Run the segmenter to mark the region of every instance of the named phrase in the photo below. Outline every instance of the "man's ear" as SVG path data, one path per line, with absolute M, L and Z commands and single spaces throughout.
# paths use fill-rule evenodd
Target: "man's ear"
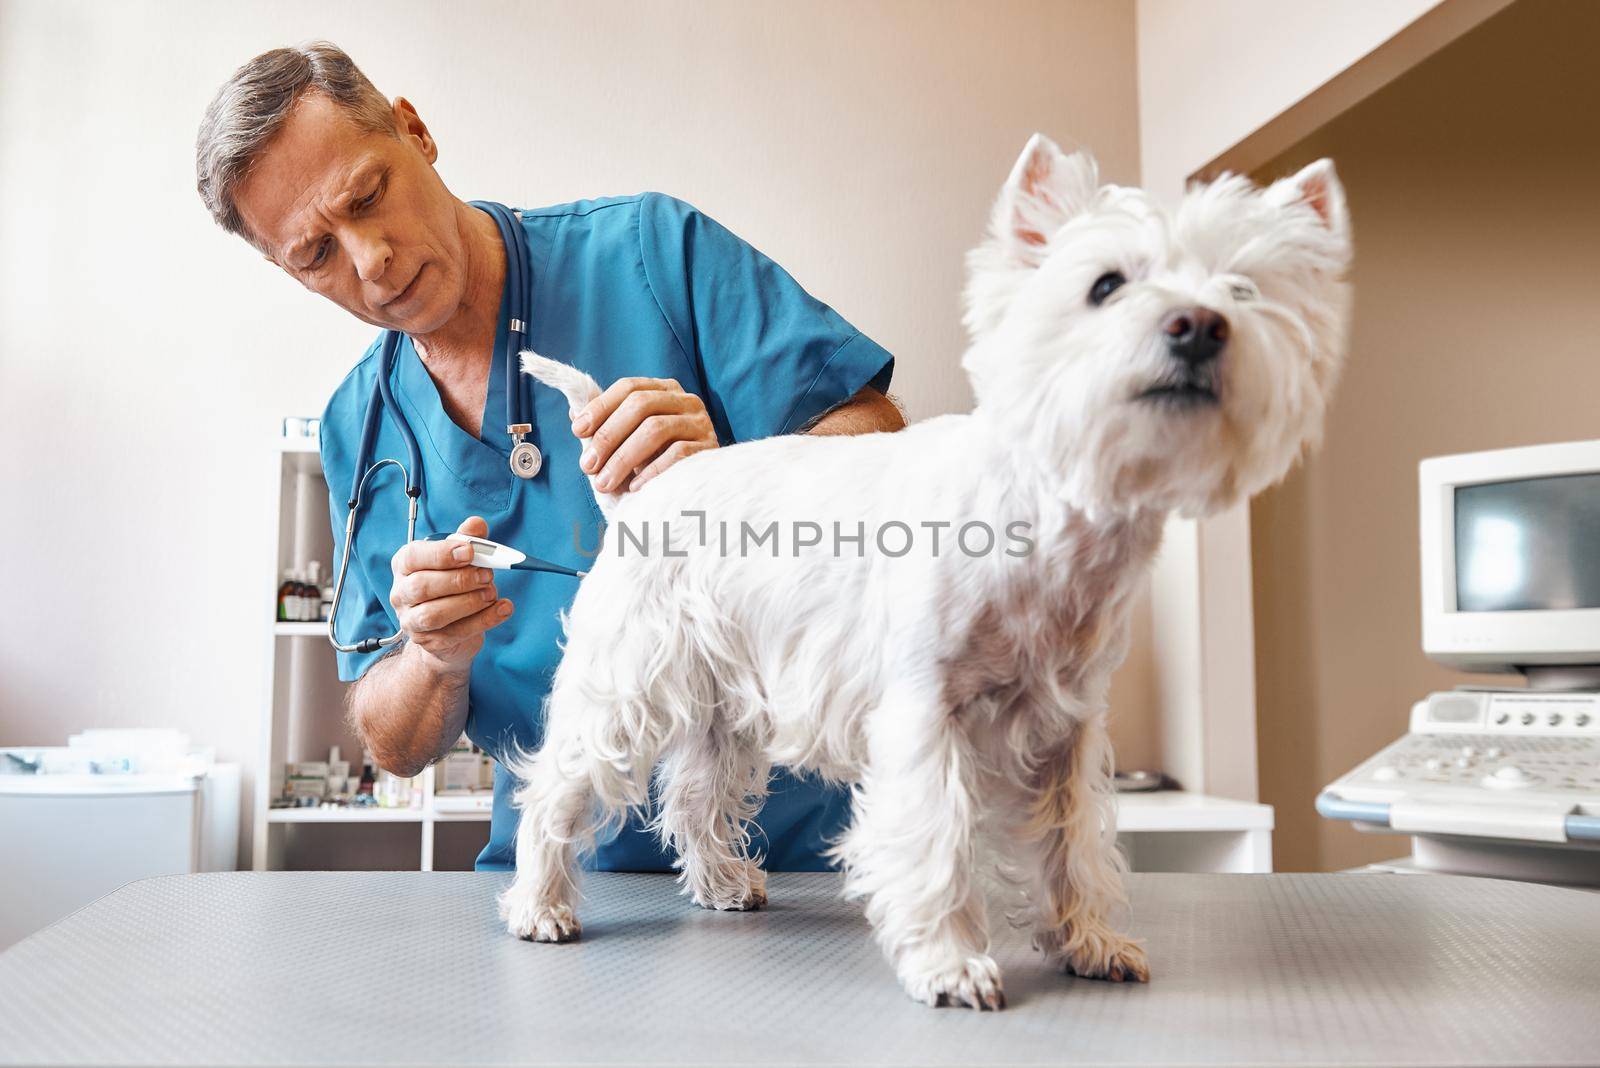
M 1000 193 L 991 219 L 991 234 L 1008 257 L 1020 265 L 1036 267 L 1048 256 L 1050 239 L 1069 220 L 1087 207 L 1099 187 L 1097 163 L 1087 152 L 1079 151 L 1067 156 L 1045 135 L 1036 132 L 1028 141 Z
M 392 107 L 397 135 L 415 145 L 430 165 L 436 163 L 438 156 L 438 147 L 416 109 L 405 97 L 395 97 Z
M 1333 162 L 1324 157 L 1308 165 L 1291 177 L 1280 179 L 1268 188 L 1266 196 L 1269 201 L 1282 207 L 1303 205 L 1311 208 L 1330 231 L 1342 239 L 1348 240 L 1350 224 L 1344 189 L 1338 178 Z

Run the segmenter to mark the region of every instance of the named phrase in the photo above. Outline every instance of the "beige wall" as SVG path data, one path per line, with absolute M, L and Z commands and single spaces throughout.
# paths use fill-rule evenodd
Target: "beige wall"
M 1096 149 L 1109 180 L 1139 178 L 1133 8 L 1131 2 L 847 3 L 428 3 L 115 3 L 9 0 L 0 6 L 0 456 L 0 557 L 9 564 L 0 630 L 0 744 L 52 743 L 87 725 L 176 725 L 229 758 L 254 760 L 262 695 L 272 485 L 267 449 L 281 415 L 314 413 L 372 335 L 214 229 L 193 192 L 192 147 L 197 120 L 216 85 L 239 63 L 267 47 L 323 35 L 348 47 L 382 89 L 414 100 L 442 143 L 441 173 L 459 193 L 530 205 L 655 187 L 693 200 L 782 261 L 804 283 L 900 356 L 895 388 L 915 417 L 966 407 L 970 399 L 958 368 L 960 256 L 978 237 L 991 199 L 1027 135 L 1037 129 Z M 1135 712 L 1149 690 L 1137 679 L 1119 691 Z
M 1137 0 L 1142 183 L 1162 197 L 1176 198 L 1188 179 L 1222 170 L 1249 172 L 1506 6 L 1511 0 L 1346 0 L 1336 4 L 1241 0 L 1206 4 L 1177 0 Z M 1189 787 L 1226 797 L 1257 799 L 1256 708 L 1249 508 L 1245 504 L 1199 522 L 1173 518 L 1150 585 L 1151 649 L 1163 763 Z
M 1593 125 L 1600 99 L 1593 49 L 1600 36 L 1600 6 L 1581 0 L 1526 0 L 1492 19 L 1263 168 L 1263 174 L 1283 174 L 1320 155 L 1333 156 L 1347 185 L 1356 234 L 1356 316 L 1350 361 L 1321 454 L 1253 508 L 1252 538 L 1262 799 L 1277 806 L 1276 863 L 1284 870 L 1335 869 L 1405 853 L 1405 839 L 1367 837 L 1317 817 L 1310 806 L 1318 789 L 1404 732 L 1410 703 L 1427 692 L 1471 680 L 1426 661 L 1420 650 L 1416 463 L 1427 455 L 1600 437 L 1600 197 L 1600 146 Z
M 1281 0 L 1229 0 L 1225 3 L 1196 3 L 1191 0 L 1138 0 L 1138 35 L 1141 149 L 1145 180 L 1166 192 L 1176 192 L 1187 178 L 1315 92 L 1424 15 L 1441 5 L 1441 0 L 1347 0 L 1286 3 Z M 1454 7 L 1482 7 L 1481 0 L 1454 0 Z

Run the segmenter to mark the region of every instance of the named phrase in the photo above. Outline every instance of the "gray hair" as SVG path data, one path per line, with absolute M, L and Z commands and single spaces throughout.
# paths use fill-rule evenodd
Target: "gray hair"
M 234 195 L 262 151 L 286 121 L 303 95 L 309 92 L 319 93 L 336 103 L 359 128 L 372 132 L 396 133 L 391 106 L 343 50 L 328 42 L 313 42 L 299 47 L 273 49 L 254 58 L 238 69 L 218 91 L 204 114 L 196 142 L 196 181 L 199 194 L 216 223 L 258 245 L 235 205 Z

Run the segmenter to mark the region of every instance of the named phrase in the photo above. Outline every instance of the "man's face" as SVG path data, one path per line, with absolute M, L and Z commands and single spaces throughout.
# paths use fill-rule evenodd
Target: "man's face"
M 395 109 L 398 137 L 361 130 L 329 99 L 314 92 L 302 98 L 291 115 L 260 156 L 235 196 L 238 209 L 267 256 L 304 285 L 371 324 L 422 336 L 442 326 L 456 313 L 467 287 L 467 245 L 454 200 L 432 167 L 438 149 L 410 103 L 397 99 Z

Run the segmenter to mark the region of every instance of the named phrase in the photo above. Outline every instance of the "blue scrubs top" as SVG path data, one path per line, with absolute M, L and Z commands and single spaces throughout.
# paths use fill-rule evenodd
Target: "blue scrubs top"
M 795 431 L 868 385 L 886 389 L 894 362 L 887 352 L 805 291 L 778 265 L 692 206 L 659 193 L 586 201 L 521 213 L 531 272 L 529 344 L 537 352 L 585 369 L 603 385 L 625 376 L 673 378 L 703 399 L 722 445 Z M 518 376 L 544 466 L 533 480 L 516 479 L 509 470 L 503 352 L 508 301 L 503 299 L 481 430 L 476 438 L 453 423 L 408 337 L 399 346 L 392 377 L 393 392 L 422 452 L 423 488 L 417 535 L 454 529 L 470 514 L 485 517 L 491 538 L 580 570 L 588 564 L 576 541 L 592 552 L 602 517 L 578 465 L 579 451 L 561 394 Z M 467 735 L 492 755 L 540 743 L 542 706 L 560 655 L 558 613 L 570 606 L 578 580 L 560 575 L 499 572 L 496 586 L 517 608 L 510 620 L 489 632 L 471 670 Z M 397 622 L 389 601 L 392 556 L 404 541 L 406 502 L 393 466 L 373 477 L 364 499 L 339 616 L 342 640 L 394 632 Z M 822 853 L 848 821 L 845 791 L 779 772 L 753 832 L 753 844 L 773 870 L 818 870 L 827 866 Z M 329 401 L 321 422 L 321 459 L 328 483 L 333 530 L 342 536 L 360 431 L 380 364 L 376 341 Z M 613 840 L 601 843 L 590 863 L 601 870 L 670 870 L 672 862 L 636 815 Z M 513 868 L 513 781 L 497 768 L 490 842 L 477 861 L 480 870 Z M 407 455 L 388 412 L 380 428 L 373 459 Z M 354 681 L 383 654 L 338 653 L 340 679 Z

